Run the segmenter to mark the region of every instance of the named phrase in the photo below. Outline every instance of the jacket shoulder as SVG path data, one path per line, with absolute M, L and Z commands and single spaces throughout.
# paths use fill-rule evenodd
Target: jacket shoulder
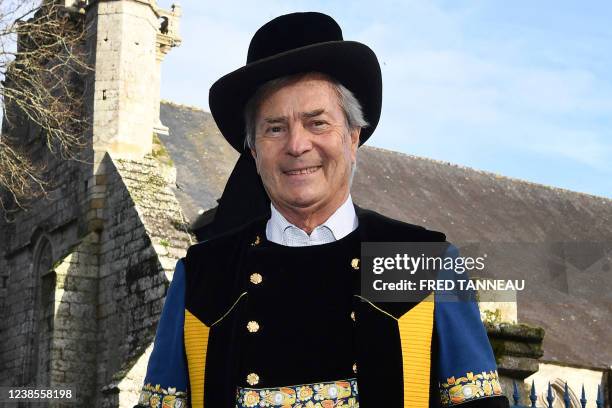
M 220 249 L 227 250 L 233 246 L 237 247 L 241 245 L 242 241 L 249 238 L 252 233 L 255 229 L 255 225 L 262 220 L 257 219 L 248 223 L 222 233 L 211 238 L 192 245 L 187 249 L 186 261 L 193 261 L 207 255 L 213 251 Z
M 373 210 L 355 206 L 356 212 L 360 221 L 367 230 L 369 239 L 373 241 L 389 241 L 438 242 L 446 242 L 446 235 L 442 232 L 428 229 L 420 225 L 413 224 L 388 217 Z

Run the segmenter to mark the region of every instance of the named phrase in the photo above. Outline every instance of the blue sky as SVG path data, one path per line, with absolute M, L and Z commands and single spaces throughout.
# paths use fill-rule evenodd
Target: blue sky
M 258 27 L 278 15 L 294 11 L 322 11 L 334 17 L 343 28 L 344 38 L 364 42 L 376 52 L 383 71 L 383 110 L 380 124 L 367 144 L 467 166 L 525 180 L 612 198 L 612 23 L 612 2 L 529 1 L 376 1 L 294 1 L 260 0 L 256 2 L 216 1 L 187 0 L 182 2 L 181 36 L 184 42 L 166 57 L 162 71 L 162 98 L 208 110 L 208 89 L 216 79 L 244 64 L 250 38 Z M 160 5 L 167 8 L 171 2 L 163 0 Z

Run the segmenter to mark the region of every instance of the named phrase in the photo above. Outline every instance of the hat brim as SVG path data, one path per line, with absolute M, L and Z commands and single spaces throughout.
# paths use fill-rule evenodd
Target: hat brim
M 222 77 L 213 84 L 209 93 L 209 107 L 218 127 L 228 142 L 240 153 L 244 150 L 245 125 L 244 110 L 246 104 L 257 88 L 269 80 L 302 72 L 316 71 L 330 75 L 351 91 L 360 102 L 365 120 L 369 123 L 368 127 L 362 129 L 360 136 L 360 144 L 364 143 L 374 131 L 380 118 L 382 99 L 382 80 L 380 66 L 374 52 L 367 46 L 361 43 L 352 41 L 330 41 L 311 45 L 291 50 L 244 66 Z

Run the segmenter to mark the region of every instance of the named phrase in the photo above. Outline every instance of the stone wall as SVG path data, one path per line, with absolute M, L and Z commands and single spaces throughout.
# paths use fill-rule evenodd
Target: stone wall
M 42 141 L 26 146 L 37 160 L 46 163 L 50 181 L 48 187 L 48 195 L 35 202 L 27 203 L 27 210 L 18 211 L 11 215 L 9 221 L 0 217 L 0 279 L 5 286 L 0 299 L 0 331 L 4 339 L 0 343 L 0 385 L 17 385 L 28 384 L 36 381 L 37 359 L 44 356 L 42 348 L 40 356 L 36 355 L 35 340 L 44 327 L 40 319 L 53 322 L 52 316 L 40 316 L 41 308 L 36 306 L 41 301 L 40 297 L 42 281 L 40 274 L 46 273 L 52 264 L 68 255 L 80 244 L 85 228 L 82 217 L 86 199 L 85 183 L 87 171 L 87 165 L 83 163 L 62 161 L 40 149 Z M 43 265 L 37 261 L 40 245 L 44 242 L 48 242 L 49 254 Z M 46 382 L 55 382 L 64 381 L 64 377 L 47 372 L 42 376 Z M 58 288 L 63 284 L 57 274 L 55 283 Z M 84 150 L 82 158 L 87 159 L 89 152 Z M 57 313 L 57 305 L 51 309 L 53 314 Z M 55 296 L 53 303 L 60 301 Z M 50 367 L 44 369 L 49 372 Z
M 565 383 L 567 382 L 570 399 L 571 408 L 577 408 L 581 406 L 580 402 L 582 386 L 584 386 L 587 403 L 585 408 L 596 408 L 598 385 L 604 390 L 607 389 L 606 369 L 600 368 L 574 367 L 557 363 L 547 362 L 540 362 L 536 373 L 526 378 L 524 382 L 529 389 L 532 383 L 535 385 L 538 401 L 538 406 L 547 406 L 546 398 L 548 383 L 552 386 L 553 393 L 556 399 L 554 406 L 563 406 L 563 394 Z M 609 396 L 605 395 L 605 406 L 610 406 Z
M 74 387 L 79 406 L 93 406 L 95 391 L 96 367 L 97 359 L 96 346 L 97 330 L 96 313 L 98 282 L 98 268 L 99 234 L 92 231 L 82 238 L 81 242 L 63 258 L 55 262 L 54 269 L 56 282 L 54 294 L 54 308 L 51 350 L 51 377 L 55 386 Z
M 83 167 L 75 162 L 59 162 L 51 165 L 49 170 L 66 176 L 48 199 L 33 203 L 30 210 L 17 213 L 11 223 L 1 222 L 0 232 L 2 239 L 0 248 L 1 276 L 7 277 L 0 305 L 0 331 L 4 334 L 0 346 L 0 385 L 25 385 L 41 379 L 41 373 L 36 366 L 39 359 L 49 362 L 45 377 L 50 385 L 75 385 L 81 406 L 127 406 L 136 400 L 144 378 L 148 356 L 165 295 L 176 262 L 195 240 L 186 230 L 186 223 L 177 201 L 169 187 L 174 183 L 174 168 L 160 164 L 151 155 L 140 161 L 114 161 L 107 154 L 98 165 L 98 174 L 90 176 L 91 167 Z M 42 281 L 35 276 L 37 245 L 47 239 L 51 247 L 50 264 L 53 270 L 54 286 L 51 313 L 41 318 L 35 305 Z M 41 331 L 39 321 L 51 323 L 49 350 L 34 343 Z
M 174 184 L 175 169 L 161 164 L 151 156 L 142 157 L 151 152 L 153 127 L 160 126 L 158 115 L 160 62 L 164 54 L 179 43 L 178 30 L 179 6 L 162 13 L 168 24 L 168 33 L 160 32 L 160 11 L 153 0 L 93 1 L 87 8 L 86 20 L 88 31 L 85 44 L 96 70 L 85 78 L 85 114 L 92 125 L 83 138 L 87 145 L 79 154 L 80 162 L 63 160 L 49 153 L 39 128 L 25 120 L 13 129 L 2 131 L 17 139 L 21 147 L 33 161 L 46 165 L 48 196 L 26 204 L 29 210 L 17 211 L 7 220 L 0 218 L 0 330 L 4 339 L 0 342 L 0 385 L 74 385 L 80 406 L 132 406 L 142 382 L 159 315 L 175 263 L 192 242 L 177 201 L 168 186 Z M 136 160 L 123 162 L 120 157 Z
M 91 177 L 94 153 L 88 138 L 84 138 L 85 148 L 75 153 L 80 161 L 68 161 L 49 152 L 42 130 L 31 122 L 21 120 L 18 127 L 6 129 L 10 136 L 19 140 L 20 146 L 33 162 L 45 168 L 46 195 L 24 203 L 25 208 L 0 219 L 0 282 L 6 286 L 0 294 L 0 331 L 4 340 L 0 344 L 0 385 L 74 386 L 78 392 L 79 403 L 88 407 L 94 392 L 96 364 L 95 358 L 97 283 L 97 234 L 89 234 L 86 216 L 91 197 L 88 183 Z
M 119 406 L 133 406 L 137 401 L 139 390 L 143 383 L 147 363 L 142 357 L 153 341 L 158 320 L 169 283 L 177 260 L 182 257 L 193 240 L 186 230 L 186 224 L 178 203 L 168 186 L 172 179 L 172 170 L 167 168 L 170 178 L 164 178 L 164 168 L 150 156 L 138 161 L 114 159 L 107 155 L 101 166 L 105 169 L 106 193 L 104 208 L 104 228 L 101 234 L 98 318 L 98 347 L 97 388 L 101 391 L 96 406 L 110 407 Z M 122 381 L 129 373 L 130 381 Z
M 538 368 L 538 363 L 543 354 L 542 343 L 545 334 L 543 328 L 517 323 L 493 323 L 485 321 L 485 326 L 495 356 L 502 389 L 505 395 L 512 401 L 513 386 L 516 382 L 520 396 L 527 396 L 528 392 L 524 379 L 536 372 Z

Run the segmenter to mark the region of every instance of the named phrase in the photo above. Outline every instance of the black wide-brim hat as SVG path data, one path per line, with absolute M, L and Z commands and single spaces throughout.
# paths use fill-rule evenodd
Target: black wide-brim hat
M 360 144 L 364 143 L 370 136 L 376 127 L 380 118 L 382 99 L 382 82 L 380 66 L 374 52 L 367 46 L 359 42 L 343 40 L 341 28 L 330 16 L 315 12 L 303 12 L 284 15 L 276 18 L 262 26 L 254 35 L 249 47 L 246 65 L 222 77 L 213 84 L 209 93 L 209 107 L 218 127 L 225 138 L 237 151 L 242 153 L 244 149 L 245 127 L 244 110 L 249 99 L 261 85 L 270 80 L 288 75 L 314 71 L 326 74 L 337 80 L 353 93 L 362 106 L 362 111 L 369 126 L 361 130 Z

